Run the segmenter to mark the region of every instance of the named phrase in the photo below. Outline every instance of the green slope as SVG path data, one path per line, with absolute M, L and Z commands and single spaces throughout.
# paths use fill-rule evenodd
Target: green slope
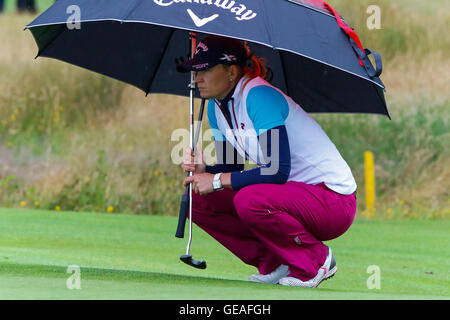
M 174 217 L 138 216 L 84 213 L 39 211 L 14 209 L 0 209 L 0 299 L 341 299 L 449 299 L 450 293 L 449 264 L 449 221 L 357 221 L 344 236 L 328 243 L 332 248 L 338 264 L 339 270 L 335 277 L 325 282 L 317 289 L 289 288 L 276 285 L 263 285 L 246 282 L 247 276 L 256 270 L 252 267 L 246 266 L 202 231 L 194 227 L 194 237 L 191 252 L 196 259 L 206 259 L 209 267 L 205 270 L 194 269 L 179 261 L 179 256 L 184 253 L 186 241 L 173 237 L 177 221 Z M 69 265 L 79 265 L 81 272 L 81 290 L 69 290 L 65 282 L 72 275 L 66 272 Z M 366 269 L 371 265 L 379 266 L 381 273 L 381 289 L 368 290 L 366 282 L 369 276 Z

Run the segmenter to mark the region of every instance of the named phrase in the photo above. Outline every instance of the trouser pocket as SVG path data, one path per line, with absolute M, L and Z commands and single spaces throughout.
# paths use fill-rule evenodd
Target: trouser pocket
M 299 246 L 306 245 L 312 245 L 321 242 L 303 226 L 300 221 L 299 221 L 287 213 L 282 211 L 277 210 L 267 209 L 267 215 L 271 216 L 270 222 L 273 228 L 277 229 L 280 245 L 286 246 L 299 245 Z

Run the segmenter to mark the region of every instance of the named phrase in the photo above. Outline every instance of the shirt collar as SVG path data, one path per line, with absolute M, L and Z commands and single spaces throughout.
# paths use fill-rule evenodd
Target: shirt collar
M 228 104 L 228 103 L 233 96 L 236 88 L 237 84 L 236 84 L 223 100 L 218 100 L 220 104 L 220 106 L 227 106 Z

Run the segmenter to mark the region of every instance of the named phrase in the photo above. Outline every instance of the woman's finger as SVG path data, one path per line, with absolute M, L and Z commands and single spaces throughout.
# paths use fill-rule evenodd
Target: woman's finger
M 193 163 L 194 162 L 190 161 L 190 159 L 183 159 L 183 162 L 181 162 L 185 165 L 193 165 Z
M 190 147 L 186 147 L 184 150 L 184 158 L 193 158 L 194 154 L 193 150 Z
M 194 165 L 194 159 L 191 157 L 187 157 L 183 159 L 183 164 L 188 165 Z
M 201 155 L 202 153 L 202 148 L 200 144 L 200 142 L 199 142 L 196 147 L 196 151 L 197 155 Z
M 190 182 L 194 181 L 194 176 L 189 176 L 185 178 L 184 181 L 184 186 L 187 186 Z

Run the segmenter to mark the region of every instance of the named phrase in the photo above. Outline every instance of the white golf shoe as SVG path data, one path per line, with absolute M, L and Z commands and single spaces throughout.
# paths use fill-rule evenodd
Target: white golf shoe
M 253 282 L 264 283 L 273 284 L 277 284 L 281 278 L 286 277 L 289 275 L 289 271 L 288 266 L 284 265 L 280 265 L 279 267 L 272 272 L 266 275 L 258 274 L 254 274 L 249 277 L 249 281 Z
M 331 249 L 329 249 L 328 255 L 325 262 L 320 268 L 316 276 L 308 281 L 303 281 L 299 279 L 292 277 L 284 277 L 279 280 L 279 284 L 287 286 L 291 286 L 306 287 L 314 288 L 318 286 L 322 281 L 332 277 L 337 271 L 337 267 L 335 259 L 332 253 Z

